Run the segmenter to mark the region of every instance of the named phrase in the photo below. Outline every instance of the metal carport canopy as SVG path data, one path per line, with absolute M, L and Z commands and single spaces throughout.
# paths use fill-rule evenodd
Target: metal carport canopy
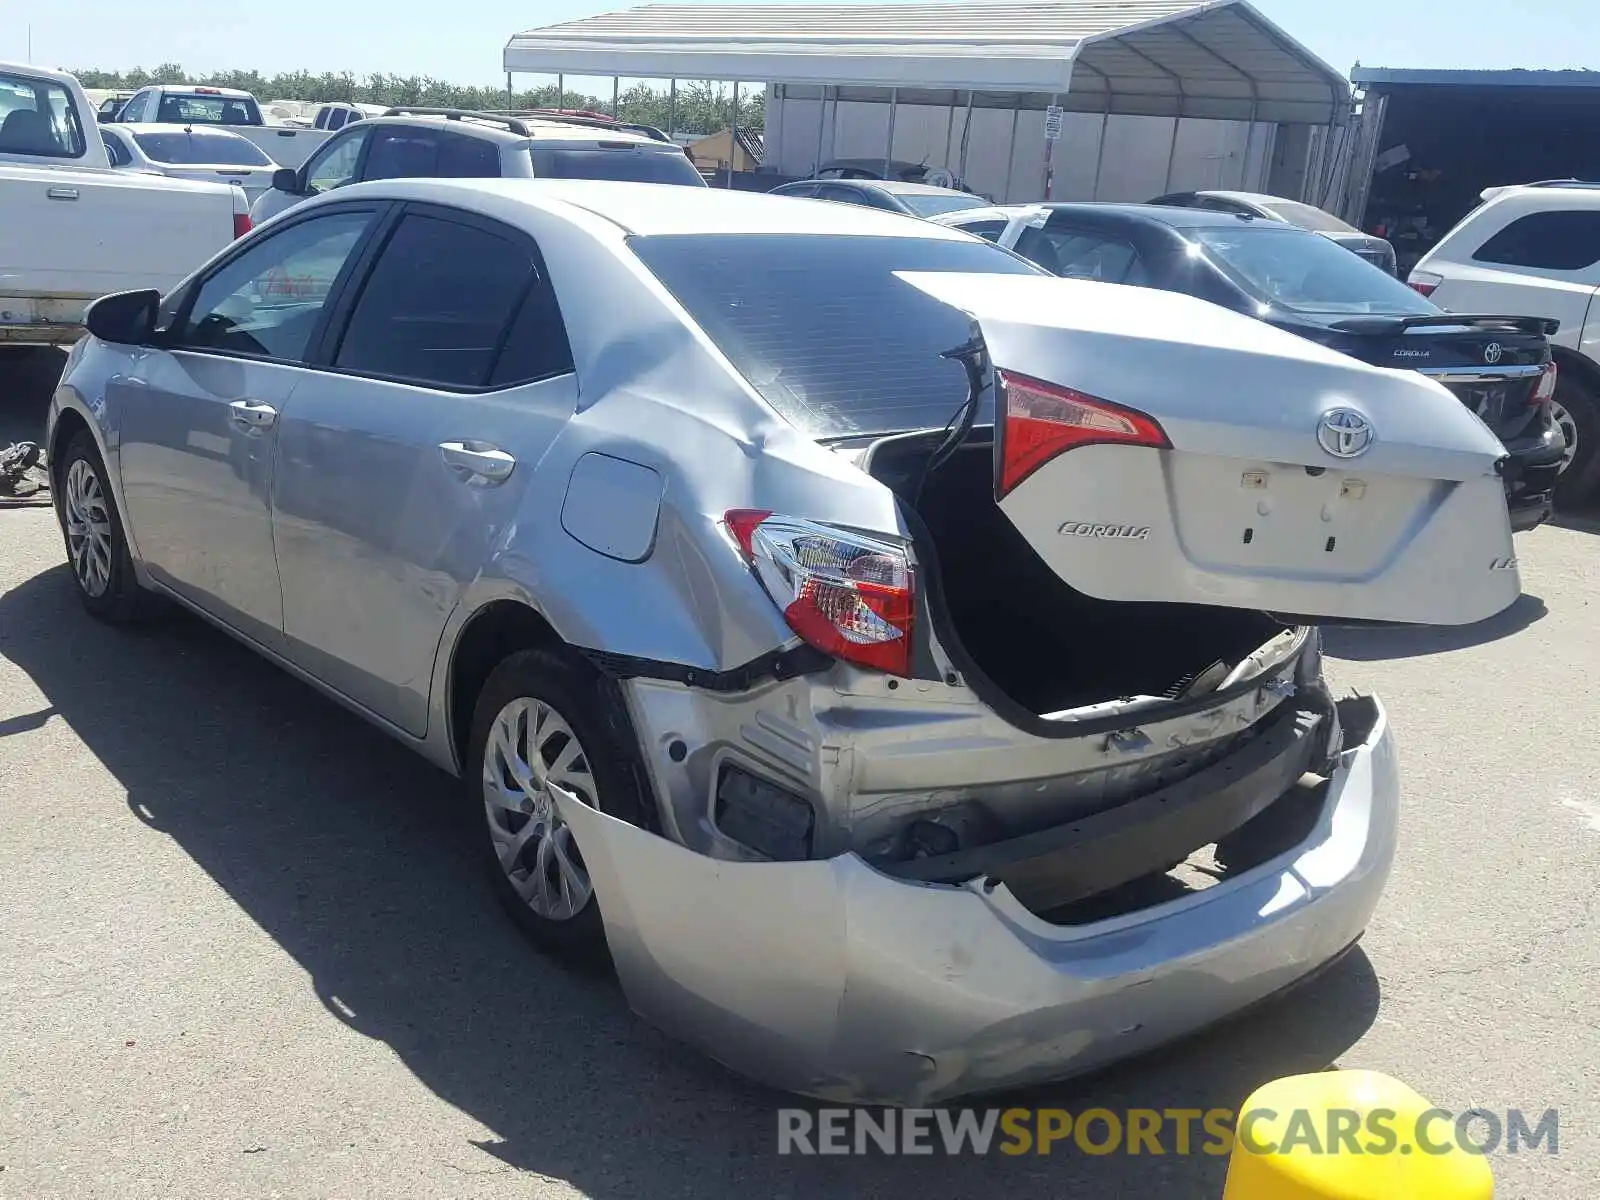
M 1324 125 L 1340 121 L 1348 111 L 1350 91 L 1344 77 L 1290 38 L 1244 0 L 1082 0 L 1035 4 L 691 5 L 653 4 L 525 31 L 512 36 L 503 53 L 506 72 L 916 89 L 937 88 L 1058 95 L 1063 107 L 1083 111 Z

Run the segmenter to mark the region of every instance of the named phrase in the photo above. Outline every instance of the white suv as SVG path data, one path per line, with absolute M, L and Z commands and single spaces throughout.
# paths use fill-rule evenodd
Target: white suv
M 312 196 L 355 182 L 396 178 L 585 178 L 707 186 L 684 150 L 655 129 L 594 118 L 539 113 L 519 117 L 452 109 L 406 108 L 347 124 L 296 170 L 282 169 L 273 177 L 273 188 L 256 200 L 250 216 L 257 225 Z
M 1553 413 L 1567 440 L 1567 454 L 1556 490 L 1557 500 L 1570 503 L 1595 495 L 1600 479 L 1600 302 L 1600 184 L 1560 181 L 1486 190 L 1484 200 L 1419 261 L 1408 277 L 1412 286 L 1448 311 L 1548 317 L 1559 321 L 1560 329 L 1550 340 L 1559 375 Z

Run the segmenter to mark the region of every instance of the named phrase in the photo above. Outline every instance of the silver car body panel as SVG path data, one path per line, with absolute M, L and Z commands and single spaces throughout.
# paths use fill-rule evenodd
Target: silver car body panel
M 1079 927 L 1054 926 L 1029 912 L 1001 885 L 928 886 L 883 876 L 854 854 L 797 863 L 733 863 L 714 860 L 602 814 L 559 791 L 556 800 L 584 849 L 622 987 L 636 1013 L 741 1073 L 779 1088 L 834 1102 L 918 1105 L 1058 1079 L 1160 1045 L 1264 999 L 1327 963 L 1360 936 L 1379 899 L 1396 849 L 1399 797 L 1394 747 L 1382 712 L 1367 738 L 1339 757 L 1314 834 L 1288 855 L 1166 905 Z
M 322 210 L 408 202 L 451 206 L 521 231 L 537 242 L 564 317 L 574 371 L 525 386 L 452 396 L 324 370 L 85 340 L 73 348 L 49 415 L 52 440 L 69 413 L 85 422 L 101 448 L 138 574 L 448 770 L 460 770 L 451 667 L 475 623 L 508 602 L 536 613 L 564 643 L 596 656 L 666 669 L 619 672 L 623 697 L 660 810 L 662 837 L 584 811 L 572 814 L 630 997 L 645 1015 L 698 1041 L 727 1040 L 718 1057 L 777 1082 L 830 1096 L 932 1098 L 1066 1071 L 1209 1019 L 1297 977 L 1354 939 L 1376 899 L 1393 841 L 1393 758 L 1383 729 L 1340 761 L 1321 835 L 1285 863 L 1228 881 L 1195 900 L 1092 930 L 1064 931 L 1031 916 L 1004 890 L 897 882 L 866 864 L 898 822 L 982 799 L 1017 833 L 1063 822 L 1227 753 L 1229 738 L 1275 711 L 1308 652 L 1298 631 L 1267 643 L 1246 677 L 1189 707 L 1136 696 L 1023 730 L 982 702 L 933 639 L 935 679 L 899 680 L 837 664 L 796 678 L 743 677 L 742 668 L 800 644 L 720 523 L 727 510 L 754 507 L 913 543 L 897 498 L 848 454 L 827 448 L 778 416 L 627 245 L 630 235 L 761 233 L 970 241 L 966 234 L 891 214 L 723 191 L 582 182 L 388 180 L 313 198 L 240 242 L 246 248 Z M 814 801 L 819 817 L 812 859 L 769 863 L 716 828 L 712 780 L 730 758 Z M 1203 302 L 1139 293 L 1194 327 L 1179 339 L 1138 322 L 1126 345 L 1188 373 L 1224 376 L 1265 353 L 1214 328 Z M 1451 403 L 1434 440 L 1385 462 L 1385 470 L 1438 480 L 1440 459 L 1473 446 L 1475 417 Z M 1295 339 L 1269 354 L 1358 391 L 1384 385 L 1370 369 Z M 464 472 L 439 443 L 496 446 L 515 466 L 492 486 Z M 215 414 L 247 396 L 280 409 L 270 430 L 220 432 Z M 1265 415 L 1242 431 L 1291 461 L 1316 430 L 1285 434 Z M 1148 1034 L 1108 1037 L 1100 1028 L 1143 987 Z M 1501 549 L 1504 507 L 1467 548 L 1486 559 Z M 1144 743 L 1086 735 L 1074 721 L 1139 727 Z M 1475 573 L 1458 579 L 1487 608 L 1501 596 Z M 887 1060 L 870 1045 L 899 1023 L 906 1036 Z M 1360 586 L 1343 582 L 1317 598 L 1360 602 Z M 1432 589 L 1442 620 L 1464 603 Z M 1417 569 L 1455 570 L 1428 550 Z M 1196 577 L 1177 575 L 1174 586 L 1192 599 Z M 153 387 L 180 398 L 150 407 Z

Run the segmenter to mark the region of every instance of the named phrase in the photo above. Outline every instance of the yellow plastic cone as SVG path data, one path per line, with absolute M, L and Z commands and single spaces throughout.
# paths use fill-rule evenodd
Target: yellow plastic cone
M 1334 1071 L 1288 1077 L 1270 1082 L 1253 1093 L 1240 1109 L 1223 1200 L 1492 1200 L 1493 1175 L 1484 1156 L 1458 1145 L 1454 1120 L 1398 1080 L 1372 1071 Z

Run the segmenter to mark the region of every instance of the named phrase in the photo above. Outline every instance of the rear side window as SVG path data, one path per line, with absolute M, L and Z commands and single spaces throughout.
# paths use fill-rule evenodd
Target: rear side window
M 967 397 L 964 370 L 940 355 L 968 340 L 972 325 L 965 313 L 932 298 L 895 276 L 895 272 L 916 271 L 1038 275 L 1038 271 L 1004 250 L 968 239 L 834 235 L 755 235 L 715 234 L 634 237 L 631 247 L 750 384 L 785 419 L 815 437 L 911 431 L 944 426 Z M 992 401 L 985 392 L 985 412 L 992 421 Z
M 363 176 L 367 180 L 399 178 L 424 178 L 436 176 L 439 154 L 439 135 L 437 131 L 408 126 L 381 127 L 373 133 Z
M 705 187 L 705 182 L 686 155 L 676 149 L 651 147 L 620 142 L 610 145 L 562 147 L 534 147 L 531 151 L 534 173 L 537 177 L 632 181 Z
M 536 275 L 530 251 L 514 237 L 497 235 L 480 226 L 414 213 L 402 219 L 365 282 L 335 357 L 335 367 L 448 388 L 485 386 L 504 335 Z
M 1531 214 L 1515 220 L 1490 238 L 1473 256 L 1474 261 L 1549 270 L 1581 270 L 1600 262 L 1600 210 L 1563 210 Z
M 1016 251 L 1055 274 L 1066 277 L 1142 286 L 1149 285 L 1150 276 L 1135 248 L 1128 242 L 1094 233 L 1063 228 L 1039 228 L 1028 227 L 1019 238 Z
M 445 178 L 496 178 L 501 175 L 499 145 L 482 139 L 453 133 L 442 133 L 440 137 L 437 176 Z

